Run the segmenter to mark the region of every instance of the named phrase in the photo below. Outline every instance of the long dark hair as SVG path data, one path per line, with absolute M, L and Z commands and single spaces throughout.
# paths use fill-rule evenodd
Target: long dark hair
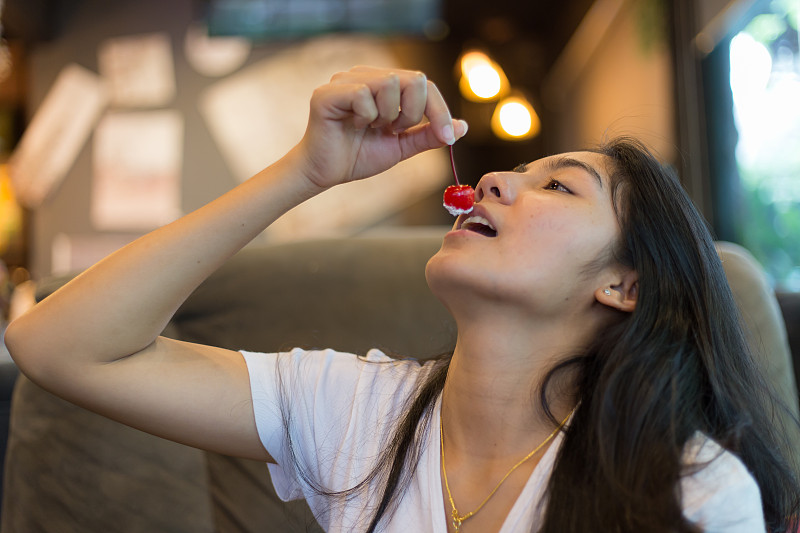
M 688 532 L 701 530 L 684 519 L 676 486 L 684 473 L 681 458 L 686 442 L 699 430 L 741 459 L 760 486 L 765 519 L 771 532 L 784 531 L 797 511 L 799 489 L 795 466 L 786 453 L 790 448 L 775 409 L 780 408 L 774 394 L 761 376 L 743 334 L 738 311 L 708 228 L 671 171 L 666 170 L 638 141 L 618 139 L 596 150 L 613 160 L 612 193 L 621 231 L 615 260 L 637 271 L 639 283 L 636 311 L 599 334 L 587 351 L 552 370 L 551 376 L 566 367 L 577 368 L 580 406 L 566 434 L 548 488 L 549 497 L 542 532 L 606 531 Z
M 681 476 L 686 474 L 681 458 L 687 441 L 699 430 L 739 457 L 754 476 L 760 488 L 766 522 L 772 533 L 785 531 L 798 511 L 800 490 L 795 467 L 785 453 L 790 447 L 775 416 L 777 400 L 755 365 L 739 321 L 739 315 L 709 231 L 673 173 L 666 169 L 638 141 L 624 138 L 612 140 L 596 150 L 612 160 L 611 191 L 622 233 L 614 251 L 614 260 L 637 271 L 639 282 L 637 308 L 603 330 L 585 351 L 567 359 L 551 370 L 540 385 L 541 407 L 549 414 L 548 385 L 566 369 L 574 373 L 580 404 L 564 437 L 550 480 L 543 524 L 533 525 L 538 533 L 560 533 L 594 531 L 635 532 L 700 532 L 683 515 L 678 487 Z M 416 467 L 423 435 L 427 433 L 432 405 L 444 386 L 450 358 L 443 358 L 425 375 L 407 413 L 400 419 L 386 454 L 380 459 L 369 479 L 380 478 L 383 489 L 367 532 L 375 531 L 391 514 Z

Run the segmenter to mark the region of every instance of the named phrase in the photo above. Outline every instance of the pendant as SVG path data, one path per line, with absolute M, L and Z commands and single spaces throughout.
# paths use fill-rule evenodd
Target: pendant
M 455 531 L 458 532 L 462 523 L 462 519 L 460 518 L 456 509 L 452 509 L 452 524 Z

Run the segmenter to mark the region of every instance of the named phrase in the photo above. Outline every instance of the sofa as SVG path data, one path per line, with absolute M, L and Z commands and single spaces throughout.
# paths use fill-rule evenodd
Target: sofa
M 116 423 L 58 399 L 20 375 L 14 388 L 5 469 L 0 533 L 172 532 L 181 533 L 296 531 L 320 531 L 304 502 L 281 503 L 275 496 L 265 464 L 210 453 L 166 441 Z M 407 229 L 357 237 L 267 245 L 244 249 L 199 287 L 180 308 L 164 332 L 165 336 L 237 349 L 272 351 L 294 347 L 330 347 L 359 353 L 376 346 L 387 352 L 425 359 L 450 350 L 455 340 L 455 325 L 446 310 L 429 292 L 424 278 L 424 263 L 441 245 L 441 228 L 415 230 Z M 778 302 L 753 257 L 738 246 L 720 242 L 720 254 L 765 373 L 796 415 L 798 395 L 786 328 Z M 38 299 L 44 298 L 64 282 L 64 278 L 39 282 Z

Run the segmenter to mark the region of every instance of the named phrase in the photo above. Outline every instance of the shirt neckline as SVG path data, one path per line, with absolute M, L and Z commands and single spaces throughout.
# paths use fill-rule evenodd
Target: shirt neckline
M 563 431 L 559 431 L 529 477 L 511 509 L 505 519 L 498 533 L 511 533 L 521 520 L 525 520 L 529 517 L 534 521 L 538 515 L 545 497 L 545 489 L 563 439 Z M 431 501 L 433 502 L 432 517 L 436 533 L 447 533 L 447 518 L 444 509 L 445 502 L 442 491 L 441 458 L 440 444 L 441 434 L 441 423 L 442 393 L 436 401 L 433 427 L 429 434 L 427 448 L 431 468 L 434 473 L 430 478 Z M 565 428 L 571 421 L 572 415 L 565 425 Z M 528 507 L 529 502 L 535 504 Z

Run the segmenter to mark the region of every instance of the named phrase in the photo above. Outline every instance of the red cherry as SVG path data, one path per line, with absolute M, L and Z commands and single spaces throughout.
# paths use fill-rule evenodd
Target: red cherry
M 443 205 L 453 216 L 468 213 L 472 210 L 474 202 L 474 191 L 472 187 L 468 185 L 451 185 L 446 188 L 444 194 L 444 200 Z
M 468 213 L 473 210 L 474 198 L 474 191 L 471 186 L 460 184 L 456 171 L 452 144 L 449 148 L 450 161 L 456 185 L 452 185 L 447 187 L 444 193 L 444 200 L 443 204 L 450 214 L 454 216 Z

